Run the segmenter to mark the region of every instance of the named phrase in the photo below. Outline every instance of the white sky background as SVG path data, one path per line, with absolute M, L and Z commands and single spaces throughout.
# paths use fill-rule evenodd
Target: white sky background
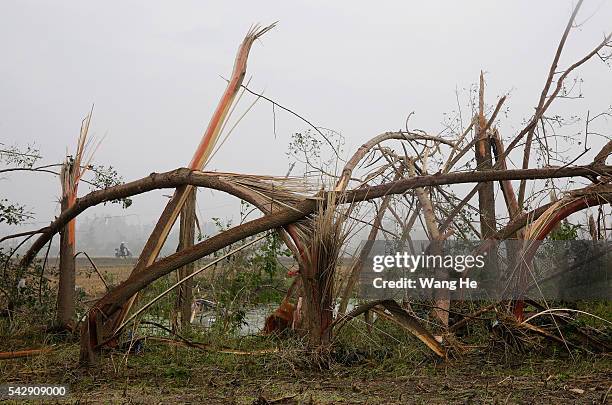
M 226 84 L 219 76 L 229 77 L 237 48 L 251 24 L 279 21 L 278 27 L 253 46 L 248 67 L 252 88 L 299 112 L 317 125 L 340 131 L 346 139 L 345 154 L 352 153 L 361 143 L 381 132 L 403 128 L 407 113 L 414 111 L 410 126 L 436 133 L 442 129 L 443 113 L 456 109 L 455 89 L 467 88 L 478 80 L 480 70 L 485 70 L 487 105 L 494 105 L 501 94 L 509 92 L 509 116 L 500 115 L 503 137 L 514 136 L 537 103 L 549 66 L 574 3 L 569 1 L 404 1 L 400 2 L 304 1 L 213 2 L 209 1 L 1 1 L 0 8 L 0 142 L 21 145 L 35 143 L 44 157 L 42 163 L 55 163 L 74 150 L 81 120 L 95 102 L 91 133 L 98 138 L 107 135 L 95 156 L 95 163 L 115 166 L 126 181 L 187 165 Z M 258 174 L 285 175 L 288 166 L 287 147 L 291 133 L 308 129 L 305 123 L 277 109 L 275 139 L 270 104 L 261 100 L 243 121 L 207 169 Z M 0 180 L 0 196 L 27 204 L 43 224 L 58 213 L 59 180 L 51 175 L 17 173 Z M 576 21 L 586 23 L 571 33 L 560 63 L 564 67 L 588 53 L 612 27 L 612 1 L 586 1 Z M 587 111 L 600 112 L 612 105 L 612 70 L 595 58 L 580 70 L 584 100 L 559 100 L 552 112 L 572 112 L 584 118 Z M 128 212 L 108 205 L 85 212 L 113 215 L 137 214 L 142 222 L 155 221 L 166 201 L 163 191 L 137 197 Z M 238 203 L 228 198 L 207 199 L 207 192 L 198 194 L 203 218 L 237 216 Z M 610 123 L 601 122 L 598 129 L 610 137 Z M 597 151 L 593 149 L 581 162 L 588 162 Z M 81 185 L 81 196 L 89 189 Z

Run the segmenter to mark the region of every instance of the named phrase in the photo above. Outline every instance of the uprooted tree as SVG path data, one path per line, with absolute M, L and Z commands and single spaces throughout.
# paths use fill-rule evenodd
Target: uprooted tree
M 253 42 L 273 27 L 251 29 L 239 49 L 231 78 L 205 133 L 188 167 L 164 173 L 154 173 L 142 179 L 92 192 L 73 201 L 49 226 L 37 231 L 40 235 L 22 258 L 19 266 L 27 268 L 48 241 L 88 207 L 162 188 L 175 189 L 129 278 L 102 297 L 89 310 L 81 331 L 81 361 L 93 363 L 103 347 L 116 345 L 122 326 L 138 293 L 159 278 L 253 235 L 275 229 L 293 254 L 298 265 L 297 280 L 285 299 L 290 301 L 292 292 L 299 297 L 297 308 L 303 320 L 301 326 L 311 349 L 327 348 L 331 343 L 334 331 L 359 314 L 372 311 L 397 323 L 415 335 L 439 356 L 444 357 L 447 349 L 433 336 L 450 334 L 479 313 L 467 316 L 452 325 L 449 320 L 452 303 L 446 294 L 433 296 L 432 315 L 437 331 L 426 330 L 409 310 L 409 306 L 386 300 L 366 304 L 346 313 L 361 267 L 372 246 L 368 243 L 360 247 L 343 280 L 337 269 L 343 249 L 358 223 L 369 227 L 368 242 L 375 240 L 380 234 L 394 237 L 400 245 L 410 244 L 416 221 L 421 221 L 432 250 L 440 242 L 452 237 L 484 239 L 480 250 L 489 249 L 494 240 L 518 239 L 526 241 L 524 255 L 528 261 L 541 241 L 565 218 L 585 208 L 608 205 L 612 197 L 612 166 L 605 163 L 612 150 L 612 141 L 606 141 L 588 165 L 572 165 L 589 149 L 577 156 L 563 156 L 548 145 L 548 139 L 557 135 L 561 120 L 546 115 L 556 98 L 568 97 L 567 80 L 580 66 L 592 59 L 609 60 L 610 36 L 606 37 L 580 60 L 560 71 L 559 60 L 582 1 L 575 8 L 563 34 L 534 112 L 522 129 L 506 141 L 497 122 L 507 96 L 500 97 L 490 109 L 485 103 L 485 83 L 482 73 L 468 126 L 460 118 L 435 135 L 419 130 L 406 129 L 381 134 L 364 143 L 345 163 L 339 175 L 330 172 L 329 166 L 306 159 L 307 170 L 317 172 L 332 187 L 323 187 L 295 177 L 274 177 L 202 171 L 213 154 L 237 102 L 245 91 L 251 92 L 243 83 L 248 55 Z M 229 229 L 192 246 L 185 244 L 174 254 L 158 259 L 158 254 L 188 197 L 195 187 L 221 191 L 252 204 L 261 211 L 262 216 Z M 534 192 L 527 199 L 527 180 L 545 182 L 545 192 L 559 192 L 555 179 L 585 179 L 587 184 L 569 190 L 560 198 L 545 204 L 538 201 Z M 504 307 L 519 326 L 545 336 L 550 333 L 528 323 L 524 318 L 524 301 L 517 298 Z M 339 156 L 328 136 L 314 126 L 315 145 L 331 145 L 335 156 Z M 523 146 L 521 169 L 508 169 L 508 157 Z M 503 222 L 495 202 L 495 191 L 498 187 L 504 199 L 508 220 Z M 394 232 L 384 227 L 384 215 L 391 215 L 398 225 Z M 475 184 L 463 197 L 451 184 Z M 537 168 L 530 168 L 534 151 L 544 164 Z M 589 136 L 589 124 L 593 125 L 598 115 L 586 118 L 585 139 Z M 480 230 L 473 225 L 475 212 L 480 216 Z M 520 181 L 518 197 L 513 189 L 512 180 Z M 340 301 L 339 315 L 333 319 L 337 297 Z M 593 228 L 601 227 L 606 215 L 601 215 Z M 477 194 L 478 202 L 475 207 L 471 201 Z

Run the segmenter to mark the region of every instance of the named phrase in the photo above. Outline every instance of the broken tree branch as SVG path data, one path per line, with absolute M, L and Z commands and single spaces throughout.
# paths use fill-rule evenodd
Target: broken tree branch
M 94 191 L 76 200 L 75 204 L 69 209 L 61 213 L 49 226 L 42 229 L 38 238 L 22 258 L 20 266 L 28 266 L 42 247 L 69 221 L 77 216 L 88 208 L 105 202 L 128 197 L 163 188 L 175 188 L 179 186 L 188 184 L 225 192 L 244 200 L 255 204 L 252 194 L 228 180 L 227 174 L 195 171 L 185 168 L 181 168 L 162 173 L 153 173 L 144 178 L 127 183 L 101 190 Z M 488 181 L 559 178 L 600 175 L 612 175 L 612 165 L 588 165 L 562 168 L 554 168 L 502 170 L 493 170 L 485 172 L 466 172 L 420 176 L 370 187 L 361 188 L 345 192 L 339 202 L 356 202 L 379 198 L 389 194 L 400 194 L 408 190 L 420 187 Z M 296 218 L 300 219 L 313 212 L 311 210 Z

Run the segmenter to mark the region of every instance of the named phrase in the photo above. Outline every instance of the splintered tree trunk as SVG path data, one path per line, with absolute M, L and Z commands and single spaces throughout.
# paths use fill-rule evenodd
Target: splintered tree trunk
M 483 74 L 481 71 L 480 78 L 479 105 L 479 110 L 477 132 L 477 139 L 475 151 L 477 170 L 482 171 L 492 170 L 492 163 L 491 146 L 486 131 L 486 120 L 484 114 L 484 81 Z M 490 239 L 496 232 L 496 226 L 495 203 L 494 186 L 494 182 L 484 182 L 478 192 L 479 199 L 481 234 L 482 239 Z
M 346 239 L 346 234 L 343 228 L 346 211 L 341 214 L 337 211 L 336 198 L 330 195 L 325 202 L 319 202 L 320 206 L 319 212 L 313 222 L 313 229 L 300 263 L 300 275 L 303 285 L 304 326 L 308 332 L 308 347 L 315 352 L 326 349 L 331 344 L 332 332 L 331 327 L 335 303 L 334 294 L 334 285 L 335 273 L 343 243 Z
M 194 245 L 195 231 L 195 219 L 196 197 L 197 189 L 194 188 L 188 196 L 181 212 L 180 221 L 179 243 L 177 251 L 181 251 Z M 193 283 L 191 279 L 180 285 L 177 292 L 177 298 L 175 311 L 177 315 L 177 325 L 179 329 L 185 329 L 190 325 Z M 194 263 L 192 262 L 178 269 L 178 277 L 180 281 L 194 272 Z
M 202 170 L 211 155 L 235 100 L 246 73 L 247 60 L 253 42 L 275 26 L 275 24 L 262 28 L 256 25 L 248 32 L 237 53 L 232 74 L 225 90 L 215 110 L 201 141 L 196 150 L 188 167 L 195 170 Z M 131 274 L 138 274 L 154 263 L 185 203 L 188 194 L 192 191 L 193 187 L 189 185 L 185 185 L 176 188 L 173 196 L 164 209 L 146 243 Z M 116 329 L 126 317 L 137 296 L 133 296 L 122 308 L 120 313 L 106 325 L 104 335 L 112 335 Z
M 75 272 L 75 246 L 71 236 L 74 230 L 74 220 L 65 225 L 60 232 L 60 245 L 59 280 L 57 300 L 57 311 L 56 322 L 58 327 L 65 328 L 69 328 L 73 317 L 74 311 Z M 65 194 L 62 199 L 61 206 L 62 211 L 67 210 L 69 203 L 69 198 Z
M 57 305 L 57 323 L 59 327 L 71 329 L 71 322 L 74 314 L 75 268 L 76 220 L 72 219 L 63 226 L 60 231 L 60 266 Z M 59 175 L 62 191 L 61 209 L 64 213 L 76 205 L 78 186 L 80 180 L 89 167 L 89 163 L 81 164 L 87 144 L 87 137 L 92 115 L 91 111 L 82 121 L 75 155 L 67 157 L 62 166 Z
M 482 70 L 480 74 L 479 105 L 478 120 L 476 128 L 476 134 L 475 155 L 477 167 L 476 171 L 491 171 L 493 167 L 492 154 L 492 148 L 495 149 L 496 143 L 495 139 L 490 140 L 487 131 L 487 121 L 484 114 L 484 80 Z M 480 227 L 481 239 L 485 240 L 494 238 L 497 231 L 496 219 L 494 182 L 483 182 L 478 190 L 478 194 L 480 217 Z M 497 254 L 497 250 L 491 250 L 490 254 L 486 255 L 485 265 L 493 274 L 497 273 L 499 265 Z M 511 183 L 509 182 L 501 189 L 505 190 L 504 195 L 507 201 L 513 197 L 510 193 L 511 189 Z M 503 159 L 501 164 L 505 163 Z
M 421 187 L 416 187 L 415 191 L 425 219 L 425 223 L 431 242 L 430 255 L 442 255 L 441 243 L 444 238 L 439 229 L 431 199 L 425 188 Z M 450 294 L 448 290 L 441 289 L 434 292 L 434 297 L 435 307 L 433 310 L 433 314 L 441 323 L 446 328 L 449 322 L 450 298 Z M 444 280 L 448 279 L 448 273 L 442 269 L 435 269 L 436 280 Z M 408 164 L 409 173 L 412 178 L 416 175 L 415 167 L 413 161 L 409 159 Z

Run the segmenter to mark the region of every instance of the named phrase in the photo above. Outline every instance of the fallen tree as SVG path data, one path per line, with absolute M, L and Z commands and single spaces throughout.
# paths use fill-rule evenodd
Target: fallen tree
M 180 252 L 174 254 L 160 260 L 147 267 L 147 271 L 133 274 L 125 281 L 98 301 L 90 311 L 88 322 L 83 326 L 81 345 L 81 360 L 85 362 L 95 361 L 95 352 L 112 336 L 103 336 L 99 334 L 103 320 L 113 315 L 131 296 L 159 278 L 185 265 L 215 252 L 231 244 L 261 232 L 285 226 L 303 219 L 314 212 L 319 204 L 319 199 L 307 199 L 290 208 L 286 208 L 235 227 L 223 232 Z M 511 231 L 501 230 L 499 234 L 513 233 L 544 213 L 548 208 L 534 211 L 509 224 Z M 612 199 L 612 190 L 607 192 L 584 195 L 584 207 L 602 204 L 608 204 Z M 353 202 L 377 197 L 378 193 L 369 193 L 369 188 L 348 193 L 338 201 Z M 402 193 L 401 188 L 390 188 L 389 193 Z
M 41 234 L 23 256 L 20 263 L 21 266 L 28 266 L 47 242 L 68 222 L 90 207 L 106 202 L 137 195 L 154 190 L 189 185 L 222 191 L 254 204 L 260 204 L 245 190 L 229 179 L 249 176 L 195 171 L 185 168 L 180 168 L 168 172 L 151 174 L 144 178 L 102 190 L 97 190 L 77 199 L 73 206 L 59 215 L 49 226 L 40 229 L 36 232 Z M 389 194 L 401 194 L 409 190 L 419 187 L 492 181 L 530 179 L 528 180 L 574 177 L 608 176 L 612 174 L 612 166 L 603 164 L 594 164 L 585 166 L 503 170 L 494 170 L 483 172 L 465 172 L 419 176 L 375 186 L 357 189 L 346 192 L 338 199 L 338 203 L 364 201 L 379 198 Z M 311 208 L 303 213 L 302 218 L 315 210 L 312 202 L 307 205 Z M 279 178 L 261 177 L 270 180 Z M 312 197 L 301 197 L 305 200 Z
M 590 206 L 608 204 L 612 196 L 609 184 L 612 170 L 605 160 L 612 150 L 612 141 L 607 144 L 589 166 L 570 166 L 587 152 L 588 118 L 585 133 L 585 152 L 573 160 L 565 158 L 554 160 L 561 166 L 552 166 L 545 131 L 548 109 L 557 97 L 567 97 L 563 84 L 570 73 L 595 56 L 608 60 L 599 51 L 611 45 L 609 35 L 583 58 L 560 72 L 557 67 L 563 47 L 582 1 L 575 8 L 565 30 L 534 113 L 506 147 L 494 123 L 507 97 L 499 97 L 488 119 L 485 115 L 484 78 L 481 72 L 477 106 L 468 128 L 464 130 L 462 122 L 450 131 L 456 138 L 450 141 L 446 135 L 432 136 L 421 130 L 406 130 L 384 133 L 365 142 L 347 162 L 339 176 L 321 167 L 311 166 L 326 179 L 335 181 L 334 187 L 316 194 L 307 187 L 292 187 L 293 178 L 270 177 L 202 171 L 233 109 L 231 104 L 241 88 L 262 98 L 242 84 L 249 50 L 253 40 L 270 28 L 251 30 L 240 48 L 231 78 L 189 167 L 163 173 L 157 173 L 124 185 L 89 194 L 76 200 L 47 227 L 31 233 L 41 234 L 19 263 L 23 269 L 29 266 L 39 251 L 53 236 L 89 207 L 161 188 L 176 188 L 174 196 L 167 204 L 136 265 L 128 279 L 97 302 L 90 310 L 81 335 L 81 361 L 93 362 L 102 347 L 112 342 L 118 335 L 116 326 L 126 315 L 137 293 L 164 275 L 239 241 L 264 231 L 278 230 L 285 243 L 293 252 L 299 268 L 298 302 L 304 302 L 304 322 L 310 347 L 324 347 L 332 341 L 335 276 L 342 245 L 347 237 L 343 224 L 357 219 L 351 216 L 361 207 L 360 202 L 383 198 L 382 206 L 376 208 L 375 221 L 361 221 L 372 228 L 369 239 L 373 239 L 383 226 L 384 212 L 390 212 L 401 226 L 397 240 L 411 244 L 410 231 L 418 218 L 429 241 L 443 240 L 456 232 L 464 241 L 474 236 L 487 240 L 479 246 L 481 251 L 490 248 L 494 239 L 544 237 L 562 218 Z M 260 218 L 242 224 L 160 260 L 156 258 L 188 194 L 195 186 L 222 191 L 255 205 L 264 215 Z M 552 192 L 558 187 L 550 179 L 584 177 L 595 185 L 571 192 L 571 203 L 551 221 L 548 216 L 559 207 L 557 200 L 528 212 L 524 205 L 539 206 L 530 201 L 537 192 L 525 200 L 525 187 L 527 180 L 545 179 Z M 385 309 L 370 307 L 384 317 L 389 317 L 411 331 L 440 356 L 446 353 L 440 344 L 396 303 L 389 302 Z M 438 315 L 443 333 L 449 331 L 450 298 L 436 296 L 432 308 Z M 495 182 L 500 182 L 510 218 L 505 226 L 498 220 L 494 200 Z M 533 138 L 542 143 L 539 153 L 544 156 L 544 168 L 528 169 Z M 509 155 L 525 139 L 522 169 L 507 170 Z M 343 296 L 343 313 L 360 270 L 357 263 L 351 271 Z M 460 198 L 446 185 L 477 183 L 467 196 Z M 475 149 L 476 168 L 466 162 L 467 171 L 450 171 Z M 480 212 L 481 228 L 476 231 L 466 207 Z M 386 146 L 391 141 L 398 141 L 404 151 L 404 156 Z M 370 170 L 363 178 L 353 174 L 362 164 Z M 533 233 L 533 224 L 545 223 L 546 232 Z M 517 199 L 510 180 L 521 180 Z M 479 196 L 478 207 L 469 204 L 476 192 Z M 398 214 L 397 206 L 408 211 L 409 216 Z M 309 124 L 330 144 L 318 127 Z M 451 147 L 448 156 L 443 155 L 442 148 Z

